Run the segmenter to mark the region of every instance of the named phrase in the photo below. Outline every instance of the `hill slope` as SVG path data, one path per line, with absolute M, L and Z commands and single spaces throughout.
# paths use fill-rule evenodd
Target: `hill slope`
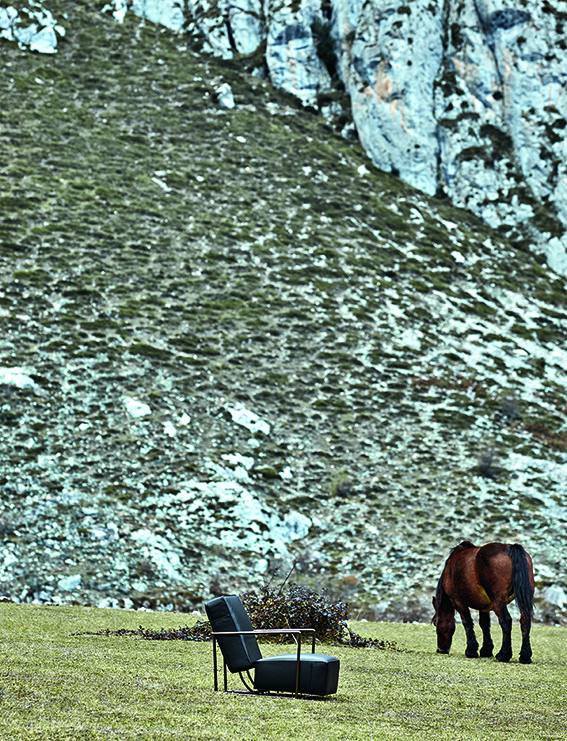
M 1 146 L 6 161 L 1 174 L 1 406 L 0 591 L 20 599 L 100 601 L 132 598 L 135 604 L 181 604 L 256 581 L 268 570 L 297 558 L 305 574 L 384 614 L 428 614 L 429 596 L 448 548 L 463 538 L 522 541 L 534 556 L 541 590 L 555 583 L 555 601 L 561 602 L 559 543 L 565 475 L 566 308 L 564 286 L 529 255 L 501 242 L 472 216 L 431 199 L 368 167 L 363 151 L 333 135 L 319 120 L 232 64 L 202 58 L 173 37 L 129 17 L 123 27 L 89 10 L 87 3 L 59 4 L 70 15 L 69 32 L 55 57 L 35 57 L 5 43 L 0 48 L 3 68 Z M 223 81 L 231 85 L 237 107 L 221 108 L 215 92 Z
M 429 194 L 445 193 L 455 205 L 466 207 L 504 235 L 532 246 L 559 274 L 567 275 L 566 145 L 567 99 L 565 92 L 565 0 L 522 0 L 521 7 L 503 7 L 501 0 L 456 0 L 450 3 L 439 0 L 373 0 L 363 3 L 347 0 L 244 1 L 228 6 L 224 0 L 101 0 L 95 5 L 121 22 L 129 11 L 191 38 L 201 48 L 223 58 L 243 60 L 253 71 L 322 113 L 344 136 L 358 137 L 374 163 L 384 171 L 398 173 L 403 180 Z M 46 0 L 13 0 L 14 5 L 0 11 L 0 38 L 13 39 L 34 50 L 52 54 L 57 48 L 58 38 L 73 27 L 63 4 Z

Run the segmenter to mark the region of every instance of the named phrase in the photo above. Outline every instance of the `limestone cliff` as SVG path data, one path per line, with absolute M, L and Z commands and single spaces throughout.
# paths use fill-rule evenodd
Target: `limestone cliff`
M 561 273 L 567 271 L 567 139 L 567 69 L 566 38 L 567 4 L 564 0 L 519 0 L 513 3 L 496 0 L 314 0 L 246 0 L 236 3 L 225 0 L 134 0 L 128 4 L 137 13 L 173 29 L 186 31 L 204 40 L 206 50 L 224 57 L 256 55 L 274 84 L 320 110 L 346 132 L 353 130 L 344 120 L 350 116 L 365 150 L 380 169 L 397 174 L 406 182 L 429 194 L 447 195 L 455 205 L 468 208 L 506 235 L 527 243 L 546 254 L 549 264 Z M 115 0 L 113 8 L 120 14 L 126 10 L 126 0 Z

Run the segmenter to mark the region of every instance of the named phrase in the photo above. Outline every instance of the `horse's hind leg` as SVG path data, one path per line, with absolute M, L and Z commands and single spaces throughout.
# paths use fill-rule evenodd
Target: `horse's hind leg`
M 503 662 L 508 662 L 512 656 L 512 645 L 511 641 L 512 619 L 505 604 L 498 605 L 494 605 L 494 609 L 497 615 L 502 632 L 502 645 L 499 651 L 495 656 L 496 660 Z
M 467 644 L 465 652 L 466 657 L 471 658 L 478 658 L 478 644 L 474 630 L 473 620 L 469 609 L 467 608 L 458 609 L 466 635 Z
M 519 659 L 520 663 L 528 664 L 531 663 L 532 649 L 531 650 L 530 639 L 531 617 L 529 612 L 522 611 L 520 615 L 520 621 L 522 636 L 522 644 Z
M 483 642 L 480 651 L 480 657 L 492 657 L 494 645 L 491 637 L 490 628 L 490 612 L 479 611 L 479 622 L 483 635 Z

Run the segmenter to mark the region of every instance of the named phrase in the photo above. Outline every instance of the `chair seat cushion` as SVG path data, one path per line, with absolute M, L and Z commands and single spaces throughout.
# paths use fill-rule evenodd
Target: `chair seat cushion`
M 300 681 L 300 694 L 320 695 L 334 694 L 337 690 L 340 662 L 336 657 L 323 654 L 303 654 L 301 658 Z M 255 689 L 263 691 L 295 692 L 296 683 L 296 653 L 282 655 L 264 658 L 255 662 Z

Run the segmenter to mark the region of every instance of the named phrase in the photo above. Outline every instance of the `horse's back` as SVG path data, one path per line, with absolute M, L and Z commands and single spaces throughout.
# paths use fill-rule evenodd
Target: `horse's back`
M 507 544 L 495 542 L 476 547 L 471 541 L 463 541 L 451 551 L 440 581 L 447 595 L 457 609 L 467 607 L 483 611 L 493 610 L 512 601 L 514 597 L 514 567 L 511 553 L 514 548 L 524 554 L 527 562 L 528 578 L 533 592 L 533 573 L 531 556 L 520 546 L 511 546 Z

